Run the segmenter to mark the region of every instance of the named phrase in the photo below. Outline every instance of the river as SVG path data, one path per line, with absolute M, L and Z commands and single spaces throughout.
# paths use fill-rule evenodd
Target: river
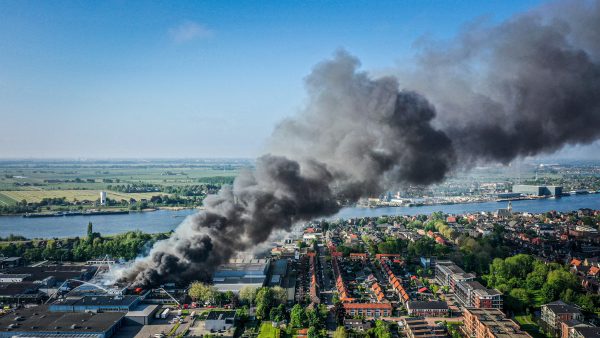
M 0 236 L 5 237 L 11 234 L 20 235 L 30 238 L 43 238 L 85 236 L 88 222 L 93 222 L 94 231 L 106 235 L 126 232 L 132 230 L 139 230 L 150 233 L 167 232 L 177 227 L 187 216 L 197 212 L 197 210 L 187 209 L 178 211 L 170 210 L 161 210 L 150 212 L 136 212 L 128 214 L 114 215 L 80 216 L 37 218 L 26 218 L 19 216 L 0 216 Z M 452 214 L 459 214 L 486 211 L 492 211 L 506 207 L 507 202 L 484 202 L 478 203 L 408 207 L 365 208 L 357 207 L 345 208 L 331 218 L 345 218 L 369 216 L 429 214 L 436 211 L 441 211 Z M 559 211 L 569 211 L 584 208 L 600 209 L 600 194 L 569 196 L 555 199 L 521 200 L 512 202 L 514 211 L 538 213 L 554 210 Z

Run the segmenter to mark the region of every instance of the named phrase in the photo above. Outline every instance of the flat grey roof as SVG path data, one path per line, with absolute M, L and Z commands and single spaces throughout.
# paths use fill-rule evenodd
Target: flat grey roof
M 50 312 L 47 305 L 25 309 L 21 309 L 13 313 L 10 313 L 0 318 L 0 332 L 52 332 L 83 333 L 104 332 L 108 330 L 121 320 L 125 314 L 120 312 L 95 313 L 75 312 Z M 12 324 L 13 328 L 8 327 Z M 73 329 L 72 325 L 75 325 Z
M 61 300 L 58 300 L 51 305 L 67 305 L 74 306 L 91 305 L 104 306 L 108 305 L 123 306 L 127 306 L 135 302 L 140 296 L 129 295 L 123 296 L 106 296 L 98 295 L 96 296 L 86 296 L 74 298 L 69 298 Z
M 128 317 L 147 316 L 151 315 L 158 307 L 160 305 L 154 304 L 140 304 L 128 312 L 127 312 L 126 316 Z

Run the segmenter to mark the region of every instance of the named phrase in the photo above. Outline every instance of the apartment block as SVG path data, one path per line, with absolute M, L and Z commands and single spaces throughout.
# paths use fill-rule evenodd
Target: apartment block
M 464 307 L 483 308 L 490 308 L 503 309 L 503 295 L 499 290 L 491 289 L 485 287 L 477 281 L 458 282 L 455 287 L 455 292 L 456 298 Z
M 463 330 L 467 337 L 472 338 L 533 338 L 529 334 L 521 330 L 518 324 L 508 318 L 498 309 L 484 309 L 466 308 L 463 310 L 464 320 Z

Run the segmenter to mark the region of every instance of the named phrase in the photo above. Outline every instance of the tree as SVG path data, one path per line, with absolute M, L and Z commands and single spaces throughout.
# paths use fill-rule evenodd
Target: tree
M 235 301 L 235 294 L 230 290 L 229 290 L 222 294 L 222 296 L 223 300 L 227 303 L 234 303 Z
M 236 310 L 236 315 L 242 323 L 246 321 L 248 318 L 249 314 L 249 310 L 247 306 L 242 306 Z
M 290 315 L 290 323 L 292 327 L 298 328 L 302 328 L 306 326 L 307 319 L 305 309 L 299 304 L 295 304 L 292 309 Z
M 394 238 L 388 238 L 386 241 L 382 242 L 377 245 L 377 249 L 379 253 L 390 254 L 400 254 L 406 246 L 404 241 L 400 239 Z
M 524 311 L 531 302 L 529 294 L 526 289 L 520 288 L 513 288 L 510 292 L 507 298 L 507 308 L 509 308 L 515 312 L 520 313 Z
M 306 311 L 306 315 L 307 321 L 308 326 L 317 328 L 321 328 L 322 324 L 321 319 L 318 312 L 314 309 L 310 309 Z
M 279 306 L 271 308 L 269 315 L 270 320 L 276 322 L 280 322 L 286 319 L 285 305 L 281 304 Z
M 267 287 L 263 287 L 258 290 L 256 297 L 256 315 L 258 319 L 263 319 L 268 317 L 271 308 L 273 304 L 273 293 L 271 289 Z
M 554 270 L 549 272 L 545 282 L 542 288 L 542 294 L 547 302 L 556 300 L 563 291 L 569 289 L 576 289 L 578 285 L 576 277 L 570 273 L 564 270 L 560 269 L 558 270 Z
M 376 338 L 391 338 L 391 334 L 389 324 L 386 322 L 381 320 L 377 320 L 375 324 L 374 333 Z
M 315 327 L 310 327 L 308 330 L 307 334 L 307 338 L 319 338 L 318 333 Z
M 272 293 L 273 298 L 276 304 L 286 304 L 287 302 L 287 291 L 283 288 L 279 286 L 276 286 L 272 288 L 271 287 Z
M 333 338 L 348 338 L 348 334 L 344 326 L 338 326 L 336 329 L 336 330 L 333 335 Z
M 240 301 L 241 301 L 247 304 L 251 305 L 253 304 L 257 294 L 258 288 L 256 287 L 249 286 L 245 286 L 240 289 L 239 296 Z
M 216 300 L 219 294 L 218 290 L 214 287 L 200 282 L 193 282 L 188 290 L 188 294 L 192 299 L 206 303 L 215 303 Z
M 91 220 L 88 224 L 87 229 L 87 240 L 90 244 L 93 239 L 93 226 Z

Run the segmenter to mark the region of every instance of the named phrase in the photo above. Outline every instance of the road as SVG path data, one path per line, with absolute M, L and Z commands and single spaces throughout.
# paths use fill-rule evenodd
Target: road
M 331 268 L 330 263 L 327 262 L 326 257 L 328 249 L 323 245 L 318 245 L 320 265 L 319 273 L 321 277 L 322 284 L 320 287 L 321 298 L 324 303 L 329 306 L 333 306 L 333 288 L 334 286 L 330 277 Z

